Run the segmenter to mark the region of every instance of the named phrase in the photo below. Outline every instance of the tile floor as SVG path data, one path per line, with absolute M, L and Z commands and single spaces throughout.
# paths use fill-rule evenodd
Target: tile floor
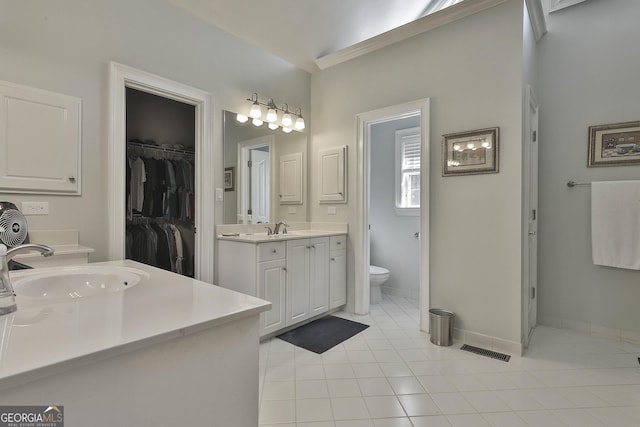
M 640 426 L 640 345 L 614 341 L 569 331 L 540 326 L 534 330 L 530 346 L 524 357 L 515 356 L 507 363 L 459 350 L 462 343 L 456 341 L 452 347 L 439 347 L 429 343 L 428 336 L 418 330 L 419 311 L 415 302 L 385 295 L 382 303 L 372 307 L 369 316 L 355 316 L 342 312 L 337 315 L 371 325 L 368 329 L 321 355 L 301 349 L 276 338 L 263 342 L 260 349 L 260 425 L 284 427 L 347 427 L 532 426 Z

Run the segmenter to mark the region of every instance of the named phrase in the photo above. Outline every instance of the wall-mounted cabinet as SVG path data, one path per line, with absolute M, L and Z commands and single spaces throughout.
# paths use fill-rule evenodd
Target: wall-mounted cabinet
M 6 82 L 0 82 L 0 161 L 0 191 L 17 193 L 80 195 L 81 189 L 81 99 Z
M 318 159 L 319 163 L 319 203 L 342 203 L 346 202 L 346 177 L 347 169 L 346 165 L 347 155 L 347 146 L 338 147 L 320 150 Z
M 279 195 L 281 204 L 303 204 L 303 152 L 297 152 L 280 156 L 280 175 L 279 180 L 280 190 Z

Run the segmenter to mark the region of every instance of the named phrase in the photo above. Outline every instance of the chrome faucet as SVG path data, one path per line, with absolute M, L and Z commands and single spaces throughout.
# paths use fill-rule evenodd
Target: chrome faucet
M 279 234 L 280 230 L 281 225 L 283 228 L 282 234 L 287 234 L 287 230 L 286 227 L 289 226 L 285 223 L 281 221 L 277 223 L 276 222 L 273 233 L 275 234 Z
M 25 244 L 9 249 L 3 244 L 0 244 L 0 315 L 8 314 L 17 310 L 14 291 L 10 280 L 8 268 L 8 261 L 17 254 L 34 250 L 40 252 L 44 257 L 54 255 L 54 250 L 49 246 L 38 244 Z

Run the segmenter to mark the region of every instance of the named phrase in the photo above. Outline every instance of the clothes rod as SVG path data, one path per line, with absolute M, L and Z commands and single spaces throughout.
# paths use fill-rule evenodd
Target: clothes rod
M 576 186 L 591 186 L 591 183 L 578 183 L 574 181 L 569 181 L 568 183 L 567 181 L 567 186 L 571 188 L 575 187 Z

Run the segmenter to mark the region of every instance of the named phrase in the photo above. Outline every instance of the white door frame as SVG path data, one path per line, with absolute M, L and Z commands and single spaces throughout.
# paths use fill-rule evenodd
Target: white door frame
M 246 166 L 249 159 L 249 150 L 266 146 L 269 147 L 269 175 L 270 184 L 275 182 L 274 173 L 276 168 L 275 161 L 275 136 L 271 134 L 238 142 L 237 145 L 237 157 L 238 161 L 237 168 L 238 173 L 237 176 L 237 188 L 239 192 L 237 199 L 237 216 L 242 218 L 243 224 L 247 224 L 247 217 L 246 208 L 248 205 L 248 184 L 250 180 L 249 172 Z M 270 185 L 269 204 L 269 221 L 274 222 L 274 212 L 273 193 L 274 189 Z
M 526 88 L 525 101 L 524 162 L 523 181 L 523 223 L 522 228 L 523 232 L 522 243 L 523 254 L 522 285 L 522 324 L 521 339 L 523 347 L 527 347 L 529 343 L 531 329 L 536 325 L 537 318 L 536 314 L 538 297 L 537 292 L 537 234 L 538 212 L 537 200 L 538 184 L 538 151 L 539 131 L 538 127 L 539 109 L 532 87 L 528 84 Z M 533 312 L 533 317 L 529 314 Z
M 196 173 L 195 180 L 195 278 L 213 284 L 214 273 L 213 269 L 214 251 L 214 200 L 210 190 L 214 175 L 214 167 L 212 145 L 212 125 L 211 116 L 213 100 L 210 93 L 112 61 L 109 65 L 109 93 L 110 97 L 108 147 L 108 256 L 110 260 L 125 259 L 125 225 L 126 125 L 126 116 L 125 89 L 129 87 L 189 104 L 195 106 L 196 121 L 195 162 Z
M 421 141 L 421 175 L 420 242 L 420 329 L 428 331 L 429 285 L 430 266 L 429 243 L 430 239 L 429 226 L 429 146 L 430 98 L 426 98 L 364 113 L 357 114 L 357 146 L 356 203 L 357 209 L 354 239 L 355 277 L 355 305 L 354 309 L 356 314 L 365 314 L 369 312 L 370 295 L 369 276 L 370 253 L 369 231 L 370 163 L 370 128 L 374 124 L 413 115 L 420 113 Z

